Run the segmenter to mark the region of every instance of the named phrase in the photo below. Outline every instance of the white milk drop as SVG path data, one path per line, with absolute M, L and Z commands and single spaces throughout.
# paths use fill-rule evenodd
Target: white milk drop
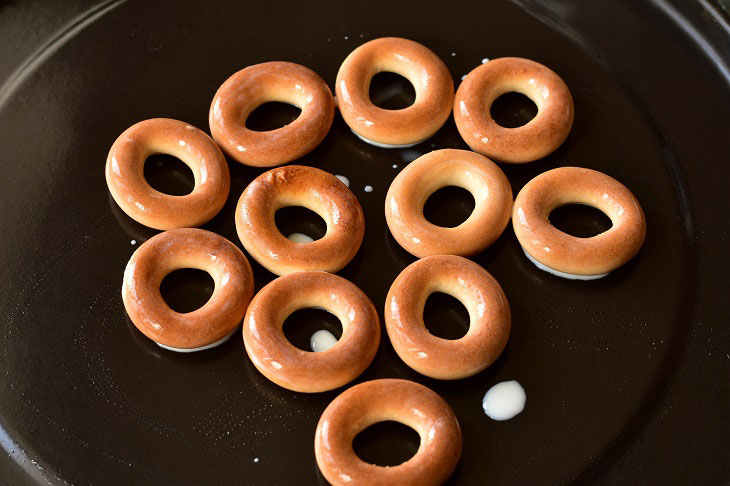
M 485 413 L 494 420 L 499 421 L 509 420 L 523 411 L 525 406 L 526 398 L 526 394 L 524 388 L 515 380 L 511 380 L 498 383 L 490 388 L 483 397 L 482 405 Z
M 488 58 L 483 58 L 481 61 L 482 64 L 484 64 L 488 62 L 489 62 L 490 59 Z
M 137 241 L 133 239 L 133 240 L 130 241 L 131 246 L 132 245 L 136 245 Z
M 369 193 L 373 191 L 373 187 L 371 185 L 367 185 L 364 187 L 364 191 L 367 193 Z
M 312 334 L 310 341 L 310 346 L 313 352 L 320 352 L 328 350 L 338 342 L 337 338 L 333 334 L 326 330 L 319 330 Z
M 295 232 L 287 236 L 288 239 L 296 243 L 310 243 L 314 241 L 314 239 L 307 235 L 302 233 Z
M 154 341 L 158 346 L 164 349 L 171 351 L 183 353 L 189 353 L 194 352 L 201 351 L 213 348 L 222 344 L 228 340 L 238 329 L 234 329 L 233 331 L 218 340 L 206 345 L 200 347 L 194 348 L 176 348 L 164 345 L 158 342 Z
M 335 177 L 339 179 L 342 182 L 348 187 L 350 186 L 350 182 L 348 178 L 346 176 L 340 175 L 335 175 Z

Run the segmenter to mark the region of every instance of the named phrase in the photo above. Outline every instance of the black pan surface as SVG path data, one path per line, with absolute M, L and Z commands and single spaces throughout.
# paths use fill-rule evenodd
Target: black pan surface
M 508 348 L 494 365 L 471 379 L 446 383 L 424 378 L 401 363 L 385 337 L 373 364 L 357 381 L 391 376 L 419 381 L 442 395 L 455 410 L 464 431 L 464 453 L 450 484 L 593 482 L 715 484 L 730 480 L 730 386 L 730 331 L 728 327 L 728 195 L 730 144 L 730 35 L 722 9 L 704 1 L 642 2 L 623 0 L 408 2 L 160 2 L 26 2 L 0 7 L 0 148 L 0 446 L 0 483 L 189 484 L 324 484 L 314 461 L 313 438 L 318 415 L 341 390 L 315 395 L 293 394 L 263 379 L 245 355 L 240 333 L 220 348 L 187 356 L 160 350 L 127 320 L 119 293 L 123 269 L 135 247 L 155 233 L 127 218 L 110 199 L 102 173 L 106 154 L 114 139 L 129 125 L 152 116 L 182 119 L 207 131 L 208 105 L 221 81 L 244 66 L 275 59 L 305 64 L 333 85 L 340 62 L 359 43 L 388 34 L 410 38 L 429 46 L 446 62 L 456 82 L 486 57 L 521 56 L 542 62 L 563 76 L 575 98 L 576 121 L 568 141 L 548 158 L 522 166 L 502 166 L 516 192 L 535 175 L 560 165 L 597 168 L 626 184 L 641 201 L 649 224 L 646 242 L 639 256 L 604 279 L 592 282 L 566 281 L 541 272 L 525 259 L 510 227 L 492 247 L 474 258 L 501 282 L 513 310 L 513 329 Z M 395 243 L 384 224 L 383 203 L 390 181 L 412 158 L 435 148 L 466 148 L 451 120 L 430 140 L 408 150 L 380 150 L 356 139 L 338 115 L 324 143 L 298 162 L 347 176 L 366 214 L 366 236 L 359 254 L 341 273 L 365 291 L 381 312 L 389 284 L 413 258 Z M 417 447 L 417 438 L 403 428 L 385 426 L 359 439 L 358 452 L 375 462 L 396 463 Z M 496 423 L 483 414 L 480 399 L 491 385 L 517 378 L 527 391 L 527 409 L 511 421 Z M 262 171 L 231 163 L 232 189 L 226 208 L 205 227 L 238 243 L 232 213 L 244 186 Z M 206 282 L 193 272 L 166 285 L 169 300 L 201 299 Z M 185 190 L 186 172 L 163 158 L 147 175 L 169 190 Z M 426 211 L 443 222 L 469 211 L 469 199 L 447 192 Z M 436 327 L 465 320 L 453 303 L 444 298 L 429 306 Z M 287 231 L 321 231 L 317 221 L 295 213 L 280 218 Z M 558 218 L 577 232 L 603 223 L 589 214 L 567 214 Z M 409 96 L 387 78 L 372 96 Z M 273 110 L 260 116 L 262 126 L 292 113 Z M 273 276 L 254 264 L 258 289 Z M 519 100 L 506 100 L 505 117 L 524 108 Z M 310 330 L 316 315 L 298 317 L 300 327 Z M 294 323 L 292 341 L 307 337 Z M 337 322 L 323 324 L 337 332 Z

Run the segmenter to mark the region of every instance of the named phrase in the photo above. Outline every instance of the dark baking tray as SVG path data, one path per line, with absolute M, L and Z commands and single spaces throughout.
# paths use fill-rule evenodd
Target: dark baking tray
M 182 119 L 207 131 L 208 104 L 225 77 L 247 65 L 274 59 L 302 63 L 319 73 L 332 87 L 340 62 L 360 42 L 389 34 L 411 38 L 432 48 L 448 64 L 456 82 L 485 57 L 522 56 L 544 63 L 563 76 L 575 97 L 575 125 L 567 142 L 548 158 L 523 166 L 503 166 L 515 193 L 532 177 L 555 166 L 574 165 L 598 169 L 625 183 L 641 201 L 648 221 L 647 243 L 635 259 L 603 280 L 585 283 L 562 280 L 541 272 L 525 259 L 510 227 L 492 247 L 474 258 L 501 282 L 513 309 L 513 329 L 508 348 L 493 366 L 471 379 L 442 383 L 419 376 L 404 365 L 384 338 L 373 364 L 357 381 L 390 376 L 416 380 L 439 392 L 455 410 L 464 430 L 464 452 L 451 484 L 593 482 L 715 484 L 730 480 L 729 348 L 727 272 L 730 129 L 730 37 L 723 7 L 703 1 L 645 1 L 615 0 L 414 2 L 170 2 L 12 2 L 0 8 L 0 248 L 0 459 L 0 483 L 323 484 L 314 462 L 313 435 L 319 414 L 341 390 L 315 395 L 293 394 L 262 379 L 245 355 L 239 334 L 218 349 L 192 355 L 172 354 L 147 341 L 126 319 L 120 295 L 122 271 L 135 246 L 154 233 L 128 219 L 110 200 L 103 176 L 104 157 L 116 136 L 136 121 L 160 116 Z M 324 143 L 299 162 L 348 176 L 366 214 L 366 236 L 359 254 L 340 274 L 363 288 L 381 312 L 389 283 L 414 258 L 398 247 L 384 226 L 383 203 L 389 183 L 410 157 L 437 148 L 465 148 L 451 120 L 431 139 L 409 151 L 377 149 L 359 141 L 338 116 Z M 496 423 L 482 414 L 481 397 L 493 383 L 517 378 L 527 390 L 526 410 L 510 422 Z M 362 454 L 391 463 L 417 446 L 413 436 L 396 427 L 385 427 L 360 441 Z M 245 185 L 261 171 L 231 163 L 232 188 L 227 207 L 206 226 L 238 244 L 232 210 Z M 463 212 L 469 201 L 446 193 L 440 214 Z M 435 302 L 432 313 L 463 319 L 449 302 Z M 172 283 L 174 288 L 200 290 L 196 275 Z M 273 277 L 254 264 L 258 288 Z M 281 221 L 295 226 L 297 214 Z M 506 111 L 521 108 L 515 99 Z

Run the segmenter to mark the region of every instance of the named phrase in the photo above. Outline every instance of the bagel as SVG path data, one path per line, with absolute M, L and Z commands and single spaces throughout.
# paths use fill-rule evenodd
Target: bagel
M 574 117 L 574 106 L 571 94 L 566 84 L 557 74 L 542 64 L 527 59 L 508 57 L 491 60 L 477 67 L 468 74 L 457 90 L 454 102 L 454 117 L 458 131 L 472 150 L 493 159 L 507 163 L 526 163 L 542 158 L 556 150 L 565 140 L 570 132 Z M 538 108 L 537 115 L 525 125 L 514 128 L 507 128 L 495 123 L 490 112 L 491 106 L 498 97 L 509 92 L 519 92 L 531 99 Z
M 310 167 L 292 165 L 273 169 L 260 175 L 246 187 L 239 200 L 235 218 L 238 235 L 244 247 L 255 260 L 271 272 L 280 275 L 298 271 L 313 270 L 335 272 L 344 267 L 357 253 L 364 235 L 364 218 L 362 208 L 354 195 L 342 181 L 327 172 Z M 280 233 L 275 223 L 275 214 L 277 210 L 289 206 L 301 206 L 316 212 L 327 223 L 327 232 L 323 238 L 309 243 L 298 243 L 288 239 Z
M 105 176 L 110 193 L 121 209 L 134 220 L 146 226 L 160 230 L 203 225 L 221 210 L 227 199 L 230 187 L 230 174 L 225 158 L 213 140 L 201 130 L 178 120 L 158 118 L 140 122 L 127 129 L 119 136 L 110 149 L 105 166 Z M 143 170 L 146 159 L 157 152 L 175 156 L 191 168 L 196 183 L 191 193 L 183 196 L 174 196 L 156 191 L 145 179 Z
M 186 352 L 203 350 L 221 344 L 239 327 L 253 294 L 254 286 L 253 273 L 245 256 L 233 243 L 212 232 L 193 228 L 180 228 L 161 233 L 144 242 L 133 254 L 125 269 L 122 288 L 122 296 L 125 308 L 132 322 L 144 334 L 162 347 L 175 351 Z M 215 283 L 215 289 L 209 300 L 200 308 L 188 313 L 178 313 L 170 308 L 160 294 L 160 285 L 164 277 L 171 272 L 182 268 L 195 268 L 209 272 Z
M 613 178 L 595 170 L 573 167 L 562 167 L 542 173 L 527 183 L 518 194 L 515 202 L 512 219 L 515 234 L 527 257 L 541 269 L 563 278 L 586 280 L 601 278 L 627 262 L 637 254 L 643 244 L 646 233 L 646 223 L 643 211 L 638 201 L 628 188 Z M 612 227 L 604 232 L 589 238 L 574 237 L 559 230 L 550 224 L 549 215 L 554 209 L 567 204 L 583 204 L 591 206 L 603 212 L 611 219 Z
M 426 387 L 410 381 L 398 379 L 380 379 L 362 383 L 348 389 L 341 394 L 327 406 L 318 423 L 315 434 L 315 456 L 319 469 L 328 482 L 336 486 L 345 485 L 435 485 L 443 483 L 452 473 L 460 458 L 462 447 L 462 436 L 458 421 L 452 410 L 442 398 Z M 398 421 L 414 429 L 420 435 L 420 447 L 413 457 L 398 466 L 384 467 L 364 462 L 354 452 L 352 442 L 356 435 L 371 425 L 384 421 Z
M 216 92 L 209 111 L 209 123 L 212 136 L 228 156 L 245 165 L 260 167 L 270 167 L 288 163 L 305 155 L 315 148 L 327 135 L 334 117 L 334 99 L 328 86 L 318 75 L 306 67 L 288 62 L 268 62 L 246 67 L 229 77 Z M 284 102 L 300 108 L 301 113 L 292 123 L 273 130 L 260 132 L 248 129 L 245 124 L 247 118 L 257 107 L 268 102 Z
M 451 113 L 454 95 L 453 81 L 447 67 L 435 53 L 419 43 L 401 38 L 387 37 L 373 40 L 361 45 L 348 55 L 338 71 L 335 90 L 340 113 L 354 134 L 366 142 L 384 148 L 401 148 L 413 146 L 431 137 L 445 122 Z M 406 108 L 394 110 L 380 108 L 372 103 L 369 94 L 370 83 L 374 75 L 380 72 L 392 72 L 407 78 L 414 87 L 416 95 L 415 102 Z

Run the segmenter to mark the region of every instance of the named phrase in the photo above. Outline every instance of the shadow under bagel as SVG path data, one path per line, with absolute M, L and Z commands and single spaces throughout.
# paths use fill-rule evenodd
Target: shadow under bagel
M 118 205 L 110 193 L 108 193 L 108 200 L 111 211 L 118 224 L 131 239 L 135 240 L 138 245 L 144 242 L 150 238 L 160 233 L 162 231 L 145 226 L 128 216 Z

